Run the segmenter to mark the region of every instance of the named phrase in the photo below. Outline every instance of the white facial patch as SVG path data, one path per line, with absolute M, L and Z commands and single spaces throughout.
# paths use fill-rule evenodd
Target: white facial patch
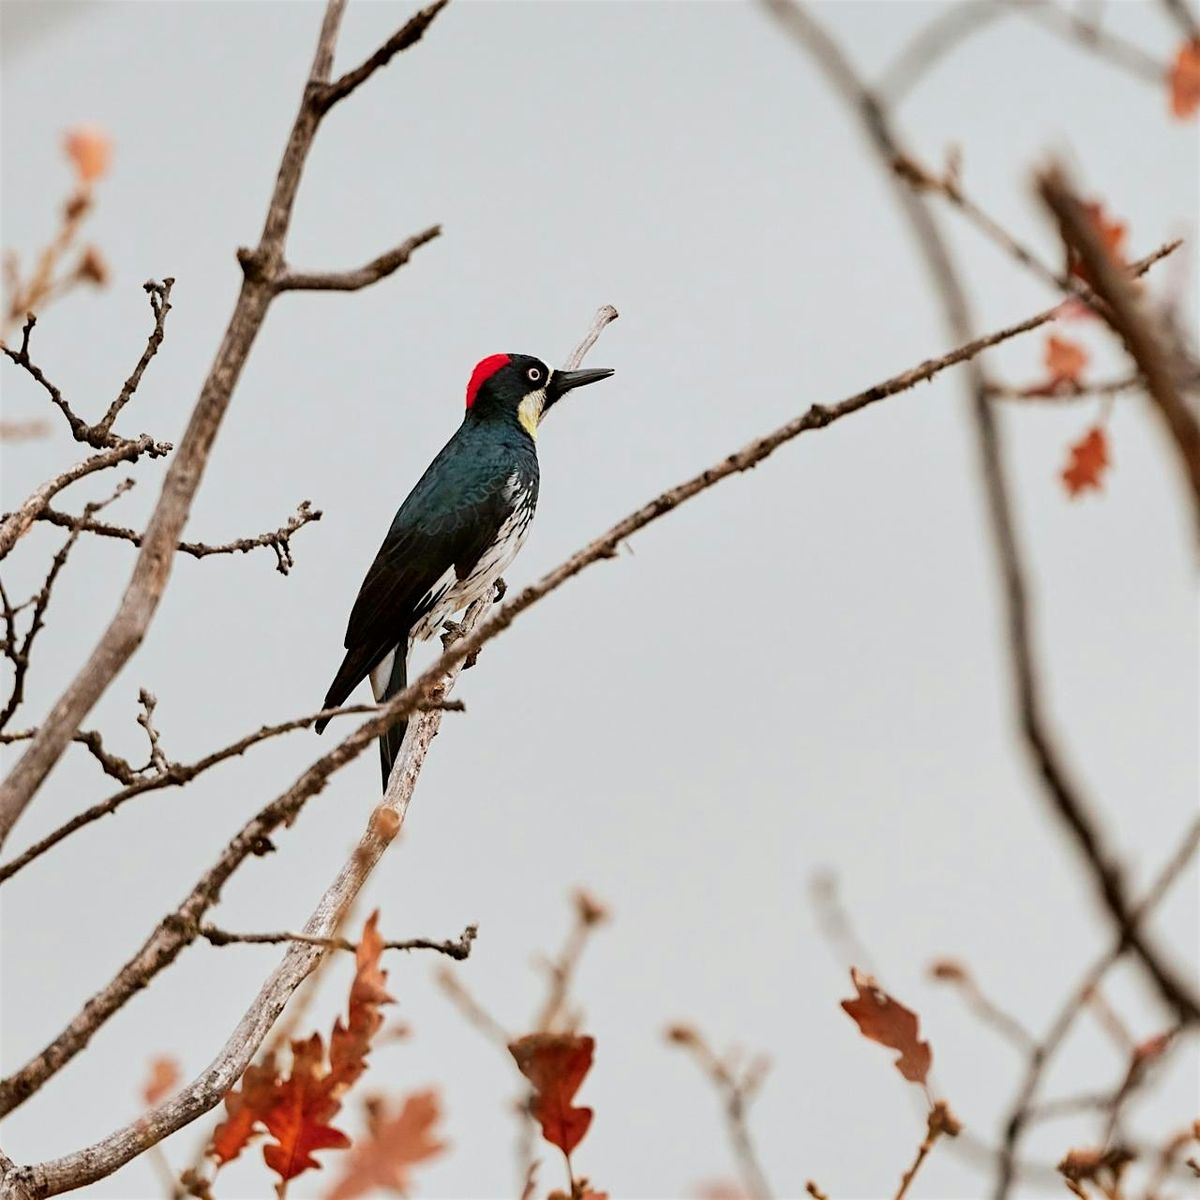
M 537 428 L 544 410 L 546 395 L 545 387 L 525 395 L 518 405 L 518 420 L 534 440 L 537 435 Z

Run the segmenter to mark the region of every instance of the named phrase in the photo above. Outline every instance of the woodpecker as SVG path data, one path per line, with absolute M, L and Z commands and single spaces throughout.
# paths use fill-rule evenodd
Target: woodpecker
M 610 369 L 553 370 L 535 356 L 496 353 L 477 363 L 467 385 L 465 418 L 401 505 L 363 582 L 351 612 L 344 641 L 346 655 L 325 697 L 324 708 L 340 706 L 363 679 L 369 677 L 376 702 L 384 702 L 407 687 L 407 664 L 413 643 L 433 637 L 448 618 L 488 594 L 524 543 L 537 504 L 539 481 L 536 435 L 542 418 L 567 392 L 612 376 Z M 407 719 L 400 719 L 379 737 L 384 790 L 403 739 Z M 323 732 L 327 718 L 317 722 L 316 732 Z

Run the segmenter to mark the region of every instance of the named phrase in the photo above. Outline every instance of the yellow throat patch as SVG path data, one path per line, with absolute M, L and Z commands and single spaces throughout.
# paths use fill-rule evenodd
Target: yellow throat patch
M 518 418 L 519 422 L 532 438 L 536 440 L 538 427 L 543 411 L 546 392 L 542 389 L 529 395 L 522 399 L 518 407 Z

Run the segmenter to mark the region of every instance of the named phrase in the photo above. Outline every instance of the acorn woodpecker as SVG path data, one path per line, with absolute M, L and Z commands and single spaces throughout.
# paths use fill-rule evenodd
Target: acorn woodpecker
M 407 662 L 413 642 L 433 637 L 447 619 L 489 593 L 524 542 L 537 504 L 539 480 L 536 440 L 538 426 L 548 410 L 568 391 L 610 377 L 610 369 L 552 370 L 539 358 L 517 354 L 494 354 L 476 364 L 467 386 L 465 419 L 401 505 L 357 595 L 345 634 L 346 655 L 325 697 L 324 708 L 341 705 L 360 681 L 369 675 L 376 702 L 384 702 L 407 686 Z M 379 737 L 384 790 L 408 722 L 401 718 Z M 328 720 L 315 724 L 319 734 Z

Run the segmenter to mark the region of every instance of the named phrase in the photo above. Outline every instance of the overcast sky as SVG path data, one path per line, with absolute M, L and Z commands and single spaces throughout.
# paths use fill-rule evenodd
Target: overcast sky
M 1021 1075 L 1019 1058 L 924 973 L 935 956 L 963 957 L 994 999 L 1038 1031 L 1109 936 L 1014 735 L 1001 618 L 962 383 L 953 373 L 801 440 L 655 525 L 520 620 L 461 682 L 468 714 L 448 717 L 422 777 L 404 835 L 366 889 L 388 935 L 450 936 L 477 920 L 481 937 L 458 976 L 516 1033 L 542 996 L 532 955 L 561 941 L 571 887 L 584 884 L 612 906 L 577 981 L 597 1059 L 579 1098 L 597 1111 L 576 1166 L 615 1197 L 681 1197 L 733 1172 L 716 1097 L 661 1032 L 675 1018 L 773 1058 L 752 1125 L 776 1192 L 796 1197 L 810 1176 L 839 1200 L 890 1195 L 924 1128 L 919 1105 L 881 1048 L 862 1041 L 838 1006 L 850 982 L 816 928 L 808 881 L 829 867 L 887 985 L 922 1015 L 941 1092 L 975 1135 L 992 1141 Z M 354 266 L 433 221 L 446 231 L 397 276 L 359 295 L 286 295 L 272 309 L 223 427 L 187 533 L 215 541 L 274 528 L 306 497 L 326 515 L 295 538 L 296 571 L 280 578 L 269 554 L 179 564 L 149 639 L 89 720 L 120 753 L 141 754 L 137 688 L 154 690 L 165 750 L 186 761 L 256 726 L 316 708 L 338 663 L 347 608 L 396 506 L 457 423 L 471 365 L 497 349 L 561 358 L 605 301 L 622 311 L 588 361 L 617 375 L 559 405 L 543 430 L 541 510 L 508 582 L 523 585 L 652 495 L 816 402 L 832 402 L 948 347 L 935 302 L 877 164 L 811 64 L 754 5 L 454 2 L 422 42 L 331 115 L 312 150 L 288 257 L 314 269 Z M 177 277 L 166 341 L 122 427 L 179 437 L 239 283 L 234 247 L 254 241 L 321 18 L 312 3 L 38 4 L 4 0 L 2 242 L 28 257 L 49 237 L 70 182 L 60 133 L 83 120 L 111 130 L 117 153 L 89 231 L 115 270 L 106 292 L 71 296 L 38 324 L 35 355 L 84 415 L 100 414 L 135 361 L 150 323 L 141 281 Z M 1174 458 L 1143 399 L 1121 398 L 1110 420 L 1115 466 L 1104 494 L 1070 503 L 1057 479 L 1068 447 L 1098 416 L 1094 405 L 1008 409 L 1003 417 L 1054 727 L 1138 888 L 1166 857 L 1196 805 L 1198 700 L 1191 532 Z M 1056 151 L 1129 223 L 1134 254 L 1192 229 L 1198 204 L 1196 126 L 1171 123 L 1162 94 L 1014 16 L 969 41 L 915 91 L 901 112 L 909 135 L 931 162 L 958 144 L 969 191 L 1051 260 L 1056 243 L 1030 196 L 1030 169 Z M 136 801 L 20 874 L 3 892 L 2 1066 L 12 1071 L 51 1038 L 193 884 L 234 830 L 331 742 L 298 732 L 194 783 Z M 278 958 L 275 948 L 195 946 L 102 1029 L 92 1045 L 0 1130 L 4 1151 L 23 1163 L 75 1150 L 134 1116 L 148 1057 L 164 1052 L 202 1070 Z M 430 957 L 389 958 L 395 1013 L 415 1035 L 373 1055 L 370 1088 L 441 1087 L 453 1152 L 419 1172 L 423 1196 L 512 1196 L 515 1072 L 441 997 Z M 213 919 L 239 931 L 301 925 L 379 797 L 373 751 L 337 777 L 266 860 L 249 861 L 227 887 Z M 110 616 L 133 559 L 125 546 L 81 545 L 56 595 L 22 724 L 50 705 Z M 984 329 L 1044 308 L 1054 296 L 964 225 L 949 221 Z M 938 5 L 846 2 L 816 7 L 864 70 L 877 71 Z M 107 792 L 87 754 L 68 753 L 9 843 L 15 851 Z M 1047 1096 L 1113 1087 L 1123 1065 L 1085 1019 L 1049 1078 Z M 1180 1054 L 1134 1123 L 1155 1142 L 1196 1116 L 1195 1048 Z M 4 507 L 79 454 L 60 427 L 49 439 L 4 447 Z M 1197 874 L 1193 867 L 1160 910 L 1156 931 L 1186 969 L 1197 969 Z M 407 4 L 351 3 L 337 63 L 356 63 L 407 16 Z M 1165 60 L 1176 38 L 1156 3 L 1106 5 L 1107 20 Z M 1108 994 L 1139 1038 L 1159 1032 L 1168 1018 L 1126 967 Z M 917 1187 L 928 1198 L 980 1195 L 979 1175 L 940 1146 Z M 59 536 L 37 530 L 5 566 L 5 586 L 23 596 Z M 993 368 L 1021 384 L 1039 377 L 1042 336 L 997 351 Z M 158 1195 L 145 1158 L 88 1191 L 99 1198 Z M 152 506 L 162 468 L 144 464 L 113 518 L 135 524 Z M 222 1176 L 221 1200 L 269 1194 L 256 1152 Z M 1088 1134 L 1071 1120 L 1045 1125 L 1027 1145 L 1045 1163 Z M 44 397 L 6 366 L 4 418 L 42 416 Z M 1082 327 L 1100 377 L 1122 367 L 1098 328 Z M 345 995 L 342 963 L 315 1016 L 325 1030 Z M 186 1162 L 203 1122 L 165 1145 L 176 1166 Z M 1159 267 L 1154 287 L 1193 286 L 1184 264 Z M 328 1173 L 304 1176 L 288 1195 L 318 1196 Z

